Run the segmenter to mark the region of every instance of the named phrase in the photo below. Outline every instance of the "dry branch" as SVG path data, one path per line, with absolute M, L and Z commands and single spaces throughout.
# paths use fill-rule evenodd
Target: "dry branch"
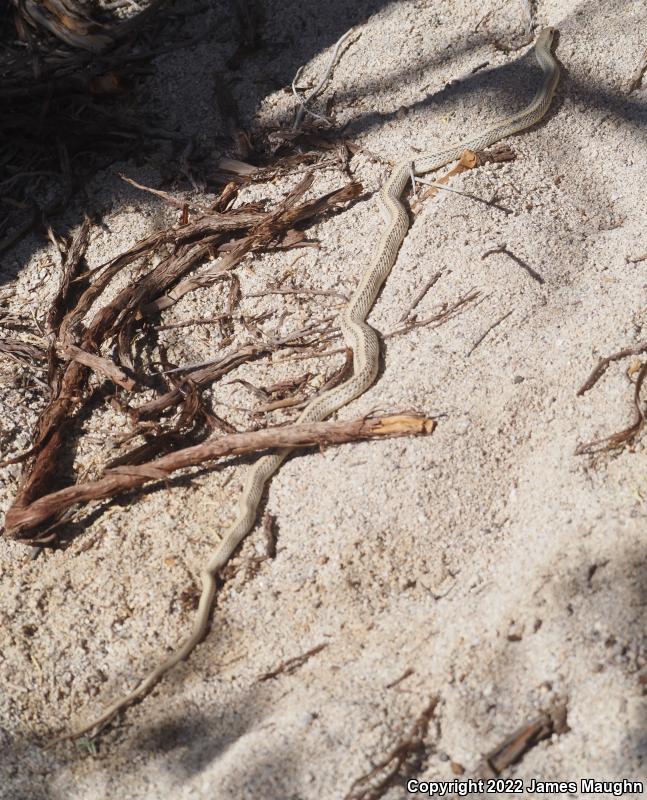
M 18 361 L 21 360 L 28 362 L 45 360 L 46 356 L 46 352 L 43 347 L 34 344 L 29 342 L 11 338 L 0 339 L 0 353 L 8 355 Z
M 619 449 L 633 443 L 645 425 L 645 417 L 640 397 L 644 381 L 647 374 L 647 362 L 640 367 L 634 387 L 633 401 L 635 412 L 634 421 L 630 426 L 609 436 L 578 445 L 575 450 L 576 455 L 589 454 L 599 451 Z M 612 362 L 634 355 L 641 355 L 647 351 L 647 343 L 643 342 L 634 347 L 621 350 L 601 359 L 595 367 L 587 379 L 577 392 L 577 396 L 581 396 L 593 387 L 599 380 Z
M 301 424 L 246 433 L 224 435 L 202 444 L 176 451 L 153 461 L 136 466 L 120 467 L 108 471 L 103 478 L 90 482 L 77 484 L 43 496 L 23 508 L 12 507 L 6 518 L 6 533 L 14 538 L 25 538 L 40 525 L 75 505 L 108 498 L 139 487 L 150 481 L 168 478 L 174 472 L 228 456 L 245 454 L 271 448 L 302 448 L 314 445 L 336 444 L 365 439 L 430 434 L 436 425 L 433 420 L 422 415 L 394 414 L 381 417 L 364 417 L 350 421 Z
M 89 243 L 90 221 L 87 216 L 70 243 L 65 254 L 61 280 L 47 318 L 47 331 L 50 341 L 48 352 L 48 381 L 50 389 L 50 400 L 38 420 L 31 454 L 32 460 L 24 470 L 20 488 L 12 506 L 7 513 L 6 519 L 11 520 L 12 509 L 28 506 L 30 502 L 52 488 L 60 478 L 58 457 L 66 442 L 71 414 L 80 401 L 89 375 L 88 370 L 79 361 L 73 361 L 62 367 L 56 360 L 56 337 L 63 337 L 68 346 L 72 346 L 76 338 L 75 330 L 68 324 L 73 311 L 68 310 L 73 301 L 73 279 L 83 265 L 84 255 Z
M 399 318 L 398 323 L 406 323 L 413 315 L 414 311 L 429 291 L 436 283 L 442 275 L 442 271 L 438 271 L 428 280 L 416 295 L 408 307 Z
M 543 712 L 536 718 L 530 722 L 523 725 L 485 756 L 475 773 L 474 777 L 491 778 L 497 777 L 508 767 L 520 761 L 526 753 L 542 741 L 556 734 L 561 735 L 569 730 L 567 722 L 567 708 L 565 704 L 558 704 L 548 712 Z
M 609 436 L 578 445 L 575 450 L 575 454 L 579 455 L 586 454 L 591 454 L 597 451 L 608 451 L 622 448 L 633 443 L 645 425 L 645 415 L 641 403 L 641 391 L 647 372 L 647 361 L 641 367 L 635 383 L 633 401 L 635 413 L 633 422 L 628 427 Z
M 261 675 L 256 681 L 263 682 L 274 678 L 282 674 L 291 674 L 306 663 L 311 657 L 317 654 L 327 647 L 327 643 L 322 643 L 299 655 L 286 660 L 273 669 Z
M 293 344 L 307 336 L 319 332 L 320 324 L 314 324 L 293 332 L 278 340 L 245 345 L 213 362 L 195 365 L 190 365 L 173 371 L 187 370 L 181 385 L 133 410 L 136 418 L 141 420 L 154 418 L 181 402 L 184 396 L 184 384 L 189 382 L 197 388 L 204 388 L 246 361 L 274 352 L 282 346 L 288 344 Z
M 626 89 L 627 95 L 640 87 L 644 74 L 647 69 L 647 48 L 643 53 L 636 68 L 627 83 Z
M 294 232 L 294 226 L 317 215 L 334 210 L 361 193 L 361 184 L 353 183 L 319 197 L 298 202 L 312 185 L 313 177 L 309 174 L 269 212 L 254 204 L 238 210 L 211 212 L 193 223 L 162 231 L 146 238 L 105 266 L 101 273 L 80 273 L 89 237 L 90 224 L 87 218 L 66 251 L 60 287 L 48 318 L 50 401 L 39 420 L 30 462 L 26 464 L 18 494 L 7 514 L 7 529 L 11 528 L 15 514 L 19 517 L 31 502 L 62 482 L 60 465 L 72 416 L 85 403 L 91 369 L 128 391 L 136 389 L 130 348 L 135 328 L 143 317 L 171 304 L 183 294 L 220 278 L 249 252 L 274 246 Z M 187 396 L 262 351 L 271 352 L 281 344 L 272 341 L 267 346 L 243 348 L 217 365 L 184 376 L 180 385 L 135 412 L 140 419 L 187 401 Z M 174 249 L 138 281 L 130 282 L 109 302 L 97 310 L 86 329 L 85 318 L 119 271 L 130 264 L 167 246 Z M 225 254 L 211 270 L 182 281 L 183 277 L 221 247 L 233 244 L 233 250 Z M 116 338 L 117 364 L 99 355 L 101 346 Z M 57 354 L 74 360 L 62 364 L 54 358 Z M 228 203 L 232 198 L 232 190 L 225 189 Z M 88 284 L 85 289 L 79 282 L 80 277 Z M 215 206 L 222 209 L 225 200 Z
M 68 360 L 77 362 L 91 369 L 95 372 L 107 378 L 128 391 L 132 391 L 135 387 L 135 381 L 131 378 L 120 368 L 110 360 L 84 350 L 73 345 L 62 346 L 57 348 L 57 352 L 63 357 Z
M 607 368 L 612 362 L 623 359 L 630 356 L 639 355 L 647 352 L 647 342 L 643 342 L 634 347 L 621 350 L 599 360 L 599 361 L 587 379 L 577 391 L 577 396 L 581 396 L 593 387 L 603 375 Z
M 424 740 L 427 734 L 429 724 L 439 701 L 439 697 L 433 697 L 417 718 L 406 736 L 400 741 L 366 774 L 355 780 L 344 800 L 379 800 L 395 779 L 407 760 L 414 756 L 420 757 L 425 748 Z

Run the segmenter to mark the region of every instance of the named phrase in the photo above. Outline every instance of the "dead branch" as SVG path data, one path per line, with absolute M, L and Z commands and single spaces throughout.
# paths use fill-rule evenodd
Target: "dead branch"
M 312 175 L 308 174 L 272 212 L 263 214 L 256 218 L 255 223 L 245 226 L 248 232 L 247 236 L 238 240 L 230 252 L 225 252 L 215 267 L 186 279 L 173 288 L 172 292 L 165 294 L 159 291 L 156 299 L 145 304 L 143 310 L 146 315 L 163 310 L 169 307 L 190 291 L 210 285 L 221 277 L 223 273 L 232 269 L 249 253 L 267 249 L 277 245 L 298 224 L 326 212 L 332 211 L 340 205 L 358 197 L 362 190 L 362 185 L 355 182 L 317 198 L 295 205 L 296 200 L 303 195 L 312 184 Z M 192 227 L 194 231 L 188 234 L 185 226 L 177 231 L 180 236 L 192 239 L 196 236 L 196 227 L 202 222 L 198 220 Z M 209 243 L 213 251 L 221 243 L 213 241 Z M 189 270 L 183 269 L 182 274 Z M 244 227 L 239 225 L 238 230 Z
M 74 360 L 62 366 L 55 361 L 56 346 L 53 341 L 49 351 L 51 399 L 39 421 L 31 458 L 24 470 L 20 490 L 8 515 L 10 519 L 14 507 L 18 512 L 46 490 L 51 491 L 54 476 L 60 481 L 60 459 L 66 440 L 71 417 L 84 401 L 90 368 L 127 390 L 135 389 L 135 383 L 125 370 L 132 370 L 130 346 L 134 329 L 141 317 L 173 302 L 184 293 L 202 285 L 208 285 L 234 266 L 250 251 L 267 247 L 289 235 L 295 224 L 336 208 L 360 194 L 362 186 L 356 182 L 317 198 L 297 202 L 312 184 L 313 176 L 309 174 L 268 213 L 254 207 L 210 214 L 192 224 L 166 230 L 146 238 L 108 264 L 72 304 L 72 292 L 89 238 L 89 222 L 87 218 L 67 252 L 60 289 L 50 315 L 50 332 L 52 339 L 58 327 L 58 339 L 67 349 L 62 351 L 64 358 L 73 355 Z M 130 283 L 95 313 L 86 330 L 84 326 L 85 317 L 119 271 L 143 256 L 151 255 L 163 245 L 172 245 L 175 250 L 139 280 Z M 214 248 L 225 244 L 225 235 L 234 236 L 242 232 L 248 233 L 215 269 L 187 280 L 178 293 L 178 281 L 211 254 Z M 185 376 L 184 385 L 191 380 L 198 389 L 257 353 L 249 349 L 204 372 Z M 183 401 L 186 392 L 180 386 L 148 405 L 152 408 L 163 409 Z M 117 365 L 99 355 L 101 345 L 116 336 Z M 270 343 L 264 350 L 274 350 L 280 344 Z M 80 276 L 87 280 L 96 272 Z M 142 419 L 148 409 L 140 411 Z
M 636 68 L 627 83 L 626 92 L 628 94 L 640 87 L 644 74 L 647 69 L 647 48 L 643 53 Z
M 108 498 L 141 486 L 150 481 L 165 479 L 178 470 L 196 466 L 226 456 L 241 455 L 271 448 L 302 448 L 314 445 L 337 444 L 363 439 L 430 434 L 436 425 L 433 420 L 422 415 L 393 414 L 381 417 L 364 417 L 350 421 L 301 424 L 246 433 L 224 435 L 202 444 L 176 451 L 153 461 L 136 466 L 119 467 L 108 471 L 103 478 L 90 482 L 77 484 L 43 496 L 28 505 L 19 506 L 15 504 L 5 516 L 5 532 L 13 538 L 23 538 L 40 525 L 75 505 Z
M 62 346 L 57 347 L 57 352 L 64 358 L 71 361 L 75 361 L 91 369 L 95 372 L 107 378 L 128 391 L 133 391 L 136 385 L 135 381 L 113 362 L 96 354 L 91 353 L 73 345 Z
M 351 349 L 347 349 L 345 361 L 343 365 L 332 374 L 314 394 L 307 398 L 299 396 L 300 389 L 304 386 L 307 381 L 304 381 L 297 391 L 293 396 L 275 400 L 258 405 L 254 409 L 254 414 L 268 413 L 275 410 L 283 408 L 298 408 L 303 407 L 316 398 L 338 385 L 349 377 L 352 372 L 353 356 Z
M 72 301 L 72 284 L 84 264 L 85 253 L 89 244 L 91 221 L 86 214 L 81 226 L 74 236 L 65 253 L 63 264 L 63 273 L 57 293 L 52 302 L 47 319 L 47 329 L 50 334 L 56 336 Z
M 424 285 L 411 302 L 409 306 L 401 316 L 398 321 L 400 323 L 405 323 L 413 314 L 416 308 L 429 291 L 436 283 L 442 275 L 442 270 L 434 274 Z
M 506 768 L 520 761 L 523 756 L 540 742 L 550 737 L 554 734 L 560 735 L 568 731 L 567 716 L 567 709 L 565 704 L 558 704 L 548 712 L 543 712 L 536 718 L 530 722 L 523 725 L 485 756 L 475 773 L 474 777 L 481 777 L 485 779 L 498 777 Z
M 269 288 L 261 292 L 250 292 L 246 293 L 245 297 L 264 297 L 268 295 L 294 295 L 317 296 L 325 296 L 334 297 L 348 303 L 348 296 L 342 293 L 332 290 L 319 290 L 304 288 L 296 288 Z
M 45 349 L 41 346 L 17 339 L 9 338 L 4 339 L 0 339 L 0 353 L 5 354 L 17 361 L 24 361 L 28 363 L 35 361 L 41 361 L 46 359 L 47 355 Z
M 514 309 L 512 309 L 502 316 L 488 327 L 472 346 L 466 354 L 469 358 L 472 354 L 487 337 L 492 331 L 513 313 Z
M 81 399 L 88 377 L 88 370 L 79 361 L 74 361 L 61 368 L 56 360 L 56 336 L 62 336 L 68 345 L 72 345 L 76 337 L 75 331 L 66 325 L 73 312 L 67 309 L 72 301 L 72 280 L 81 267 L 89 241 L 90 221 L 87 216 L 70 244 L 64 257 L 62 278 L 47 319 L 47 329 L 50 340 L 48 352 L 48 381 L 50 389 L 50 400 L 38 419 L 33 446 L 29 457 L 33 460 L 24 467 L 20 488 L 12 506 L 26 506 L 35 498 L 50 490 L 60 478 L 58 474 L 58 457 L 66 441 L 71 412 L 76 408 Z
M 169 193 L 146 186 L 120 173 L 119 177 L 125 182 L 137 189 L 144 191 L 158 197 L 174 207 L 182 211 L 186 209 L 199 214 L 204 215 L 209 213 L 209 208 L 198 206 L 186 200 L 176 198 Z
M 438 312 L 420 320 L 412 320 L 403 325 L 384 334 L 382 338 L 386 340 L 406 333 L 416 328 L 425 327 L 434 327 L 444 323 L 458 314 L 459 314 L 464 306 L 475 300 L 480 296 L 480 292 L 476 290 L 472 290 L 466 294 L 460 297 L 455 303 L 450 306 L 445 306 Z
M 310 336 L 320 331 L 321 323 L 316 323 L 291 333 L 282 338 L 261 343 L 245 345 L 213 362 L 209 362 L 177 368 L 171 371 L 186 371 L 182 384 L 176 387 L 163 395 L 148 402 L 134 410 L 135 417 L 140 420 L 152 418 L 181 402 L 183 398 L 183 382 L 190 381 L 198 388 L 204 388 L 246 361 L 274 352 L 281 347 L 288 344 L 292 345 L 306 336 Z
M 607 437 L 578 445 L 575 450 L 575 454 L 580 455 L 593 453 L 597 451 L 608 451 L 622 448 L 633 443 L 645 425 L 645 417 L 641 402 L 640 395 L 647 371 L 647 361 L 641 367 L 636 380 L 633 399 L 635 414 L 633 423 L 626 428 Z
M 429 187 L 422 194 L 419 200 L 423 201 L 435 196 L 439 190 L 446 189 L 451 178 L 464 172 L 491 162 L 498 162 L 514 160 L 516 156 L 509 146 L 504 145 L 484 151 L 465 150 L 457 164 L 444 175 L 430 182 L 418 177 L 414 178 L 416 182 L 429 183 Z M 458 192 L 466 195 L 472 199 L 479 200 L 506 212 L 510 214 L 510 210 L 497 205 L 493 200 L 484 200 L 468 193 Z
M 274 669 L 259 676 L 256 682 L 263 682 L 274 678 L 281 674 L 291 674 L 308 661 L 314 655 L 320 652 L 327 647 L 327 643 L 321 643 L 298 656 L 285 660 Z
M 389 787 L 407 760 L 414 756 L 421 756 L 425 748 L 424 740 L 427 734 L 430 721 L 439 702 L 439 697 L 433 697 L 417 718 L 408 734 L 399 742 L 367 773 L 354 781 L 349 791 L 345 796 L 345 800 L 379 800 Z
M 647 342 L 643 342 L 634 347 L 621 350 L 599 360 L 599 361 L 587 379 L 577 391 L 577 396 L 581 396 L 593 387 L 603 375 L 607 368 L 612 362 L 623 359 L 627 357 L 640 355 L 647 352 Z
M 536 282 L 543 285 L 545 283 L 545 279 L 533 268 L 529 264 L 509 250 L 506 244 L 502 244 L 483 253 L 481 257 L 483 260 L 491 255 L 500 253 L 506 255 L 517 264 L 523 268 Z

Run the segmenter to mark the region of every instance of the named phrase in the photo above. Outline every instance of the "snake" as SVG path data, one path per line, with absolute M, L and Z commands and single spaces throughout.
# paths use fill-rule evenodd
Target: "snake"
M 533 51 L 543 73 L 542 82 L 529 104 L 521 110 L 500 120 L 479 134 L 447 149 L 425 152 L 398 162 L 378 193 L 386 223 L 369 265 L 341 314 L 340 326 L 346 345 L 352 352 L 352 373 L 348 379 L 311 400 L 297 418 L 298 424 L 321 421 L 359 397 L 374 383 L 378 373 L 379 341 L 377 333 L 366 321 L 384 282 L 391 271 L 409 227 L 409 218 L 401 197 L 412 175 L 419 176 L 440 168 L 460 158 L 466 150 L 479 151 L 530 127 L 542 119 L 549 107 L 559 80 L 560 70 L 552 51 L 556 29 L 549 27 L 540 30 Z M 237 515 L 201 572 L 202 590 L 190 634 L 168 657 L 163 660 L 129 693 L 105 709 L 100 716 L 73 733 L 70 739 L 91 732 L 95 735 L 122 711 L 145 697 L 170 669 L 188 657 L 206 635 L 216 592 L 217 576 L 255 524 L 259 506 L 267 483 L 291 453 L 293 448 L 282 448 L 260 458 L 249 472 L 238 505 Z

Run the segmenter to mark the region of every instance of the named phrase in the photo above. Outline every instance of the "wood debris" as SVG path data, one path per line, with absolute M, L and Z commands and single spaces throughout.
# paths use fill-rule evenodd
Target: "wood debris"
M 439 701 L 439 697 L 432 697 L 418 716 L 407 734 L 391 748 L 387 754 L 380 758 L 374 766 L 364 775 L 354 781 L 349 791 L 345 796 L 345 800 L 379 800 L 393 783 L 400 772 L 408 765 L 409 771 L 415 773 L 419 768 L 425 752 L 425 738 L 428 731 L 429 725 Z
M 13 505 L 5 516 L 5 533 L 13 538 L 34 540 L 33 531 L 74 506 L 108 498 L 141 486 L 151 481 L 165 479 L 174 472 L 228 456 L 244 454 L 279 447 L 298 448 L 321 444 L 338 444 L 363 439 L 431 434 L 435 426 L 434 420 L 421 415 L 394 414 L 380 417 L 364 417 L 350 421 L 334 422 L 304 423 L 243 433 L 224 434 L 199 445 L 176 450 L 156 460 L 136 465 L 119 466 L 106 470 L 104 477 L 85 483 L 78 483 L 52 493 L 43 493 L 29 504 Z
M 47 343 L 41 352 L 37 346 L 8 339 L 0 350 L 17 358 L 30 352 L 41 357 L 45 352 L 48 366 L 49 402 L 40 417 L 16 498 L 5 519 L 8 533 L 32 502 L 67 482 L 61 465 L 72 443 L 71 424 L 94 395 L 92 377 L 126 393 L 114 396 L 139 428 L 155 439 L 131 453 L 133 461 L 161 452 L 192 435 L 200 439 L 206 427 L 226 429 L 227 425 L 205 410 L 200 397 L 201 390 L 249 359 L 300 341 L 320 331 L 320 325 L 270 342 L 244 346 L 204 368 L 186 369 L 177 379 L 166 369 L 167 389 L 151 401 L 137 406 L 136 394 L 151 385 L 151 376 L 135 369 L 131 351 L 133 337 L 140 328 L 154 336 L 153 318 L 189 292 L 223 279 L 248 253 L 304 243 L 303 225 L 340 209 L 359 195 L 363 187 L 355 182 L 320 196 L 304 200 L 303 196 L 312 186 L 314 178 L 310 172 L 278 203 L 267 210 L 257 203 L 231 209 L 237 191 L 225 186 L 226 203 L 198 215 L 185 224 L 180 223 L 145 238 L 109 262 L 89 272 L 84 261 L 92 221 L 87 216 L 71 242 L 56 242 L 63 253 L 62 278 L 47 318 L 46 331 Z M 124 287 L 104 306 L 98 302 L 121 271 L 156 254 L 162 256 L 158 264 Z M 156 421 L 156 430 L 145 429 L 146 422 L 179 411 L 180 417 L 167 431 Z M 237 283 L 233 280 L 228 305 L 230 317 L 238 293 Z M 205 260 L 216 258 L 215 266 L 196 271 Z
M 645 426 L 645 415 L 642 405 L 641 394 L 644 381 L 647 374 L 647 361 L 637 367 L 637 375 L 634 385 L 633 397 L 634 413 L 634 420 L 629 426 L 609 436 L 583 443 L 578 445 L 575 450 L 575 455 L 590 454 L 621 449 L 634 443 Z M 638 355 L 647 351 L 647 344 L 644 343 L 633 348 L 624 349 L 605 358 L 601 359 L 589 377 L 576 393 L 579 397 L 594 386 L 610 364 L 614 361 L 633 355 Z
M 647 50 L 646 48 L 640 59 L 636 68 L 627 83 L 626 92 L 628 94 L 634 91 L 640 87 L 643 79 L 644 74 L 647 69 Z
M 5 212 L 0 219 L 0 253 L 8 249 L 35 225 L 46 229 L 50 218 L 67 208 L 81 179 L 91 169 L 104 167 L 116 158 L 123 157 L 136 145 L 140 151 L 149 142 L 160 139 L 182 140 L 180 134 L 155 127 L 154 122 L 139 114 L 123 111 L 118 102 L 144 62 L 148 61 L 158 52 L 144 43 L 172 21 L 163 0 L 154 0 L 145 11 L 116 22 L 108 15 L 101 16 L 97 8 L 90 12 L 87 4 L 71 0 L 10 0 L 7 9 L 0 11 L 5 16 L 0 53 L 0 100 L 4 107 L 0 122 L 0 180 Z M 178 41 L 178 48 L 190 46 L 190 41 Z M 37 200 L 48 196 L 47 202 Z
M 485 756 L 473 777 L 486 779 L 497 777 L 508 767 L 520 761 L 527 752 L 542 741 L 549 738 L 555 734 L 559 735 L 568 732 L 569 728 L 567 722 L 567 709 L 565 704 L 558 704 L 549 711 L 543 712 L 536 718 L 530 722 L 523 725 Z
M 320 652 L 327 647 L 327 643 L 321 643 L 298 656 L 288 659 L 280 664 L 272 670 L 263 674 L 258 678 L 258 682 L 263 682 L 274 678 L 283 674 L 292 674 L 300 667 L 304 665 L 310 658 Z

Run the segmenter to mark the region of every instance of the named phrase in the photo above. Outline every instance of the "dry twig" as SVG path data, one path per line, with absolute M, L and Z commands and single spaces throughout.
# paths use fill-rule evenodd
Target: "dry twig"
M 297 101 L 298 107 L 293 125 L 293 130 L 296 131 L 300 129 L 303 118 L 306 113 L 315 118 L 323 121 L 328 122 L 326 118 L 311 111 L 308 106 L 320 93 L 330 77 L 339 57 L 340 51 L 344 44 L 349 41 L 356 29 L 350 28 L 337 42 L 325 71 L 318 83 L 304 99 L 300 98 L 297 91 L 296 84 L 302 73 L 303 67 L 299 68 L 292 82 L 292 88 L 293 94 Z
M 87 218 L 66 252 L 61 284 L 48 318 L 50 401 L 39 420 L 38 428 L 17 496 L 7 514 L 8 528 L 14 513 L 18 514 L 35 499 L 62 482 L 60 462 L 68 440 L 67 433 L 72 417 L 86 401 L 90 368 L 129 392 L 135 388 L 130 350 L 134 330 L 142 317 L 170 304 L 186 292 L 219 279 L 250 251 L 267 248 L 289 235 L 295 225 L 337 208 L 360 193 L 361 185 L 354 182 L 320 197 L 298 202 L 313 181 L 310 174 L 268 213 L 254 207 L 208 214 L 192 223 L 163 231 L 148 237 L 106 265 L 101 274 L 82 272 L 83 256 L 89 240 L 90 223 Z M 137 420 L 187 401 L 187 396 L 262 350 L 269 352 L 281 343 L 268 343 L 265 347 L 244 349 L 217 366 L 186 375 L 179 386 L 134 412 Z M 139 280 L 128 284 L 109 302 L 98 309 L 86 327 L 85 318 L 118 273 L 127 266 L 167 245 L 175 249 Z M 230 238 L 244 233 L 232 252 L 225 254 L 216 268 L 181 283 L 180 279 Z M 116 342 L 116 363 L 99 355 L 100 347 L 112 340 Z M 56 358 L 57 354 L 74 360 L 61 364 Z
M 647 361 L 640 367 L 634 388 L 633 402 L 634 406 L 634 420 L 629 427 L 605 437 L 578 445 L 575 449 L 575 455 L 589 455 L 598 451 L 617 450 L 633 443 L 645 425 L 645 413 L 642 407 L 640 396 L 647 371 Z M 585 382 L 580 388 L 577 394 L 581 395 L 595 385 L 610 363 L 626 356 L 644 353 L 647 349 L 647 345 L 638 345 L 640 346 L 624 350 L 602 359 Z
M 474 777 L 481 777 L 485 779 L 498 777 L 506 768 L 518 762 L 526 753 L 540 742 L 550 737 L 554 734 L 563 734 L 569 730 L 567 722 L 567 709 L 565 704 L 559 704 L 548 712 L 543 712 L 536 718 L 530 722 L 523 725 L 499 745 L 487 754 L 476 771 Z
M 178 450 L 153 461 L 135 466 L 118 467 L 107 471 L 104 477 L 94 481 L 74 485 L 40 497 L 26 507 L 12 508 L 6 516 L 6 533 L 14 538 L 25 538 L 39 526 L 74 506 L 108 498 L 141 486 L 151 481 L 165 479 L 177 471 L 227 456 L 240 455 L 276 447 L 301 448 L 319 444 L 336 444 L 370 438 L 431 434 L 435 426 L 434 421 L 421 415 L 394 414 L 381 417 L 364 417 L 350 421 L 306 423 L 252 432 L 223 435 L 199 445 Z
M 481 255 L 482 260 L 483 260 L 491 255 L 500 253 L 506 255 L 525 270 L 530 276 L 534 280 L 542 286 L 545 282 L 544 278 L 526 262 L 517 256 L 509 250 L 506 244 L 503 244 L 486 251 Z
M 418 305 L 426 295 L 431 288 L 435 285 L 442 275 L 442 270 L 434 274 L 424 285 L 412 301 L 409 306 L 401 316 L 398 321 L 400 323 L 405 323 L 412 315 Z
M 282 674 L 291 674 L 308 661 L 314 655 L 320 652 L 327 647 L 327 643 L 322 643 L 297 656 L 286 660 L 270 671 L 263 674 L 256 681 L 263 682 L 274 678 Z
M 647 352 L 647 342 L 643 342 L 631 348 L 626 348 L 601 359 L 583 384 L 577 391 L 577 396 L 581 396 L 593 387 L 603 375 L 609 365 L 615 361 L 623 359 L 627 357 L 640 355 Z
M 425 746 L 425 739 L 432 716 L 439 701 L 439 697 L 433 697 L 415 721 L 411 729 L 405 737 L 400 741 L 367 773 L 354 781 L 349 791 L 345 796 L 345 800 L 378 800 L 387 790 L 407 760 L 414 756 L 420 758 L 424 752 Z
M 472 354 L 493 330 L 513 313 L 512 309 L 505 314 L 489 326 L 484 332 L 476 341 L 469 350 L 467 354 L 468 357 L 472 355 Z
M 647 49 L 646 49 L 641 57 L 637 66 L 627 84 L 626 92 L 628 94 L 640 87 L 644 74 L 647 69 Z

